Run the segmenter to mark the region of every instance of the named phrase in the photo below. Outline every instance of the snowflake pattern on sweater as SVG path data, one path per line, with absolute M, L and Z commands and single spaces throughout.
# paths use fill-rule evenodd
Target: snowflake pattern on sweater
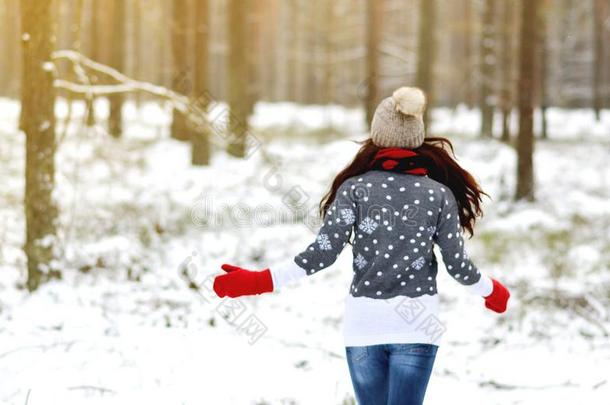
M 350 289 L 350 295 L 382 299 L 400 296 L 417 297 L 426 294 L 433 295 L 437 293 L 436 278 L 438 266 L 433 249 L 435 243 L 439 246 L 447 270 L 453 279 L 464 285 L 472 285 L 480 279 L 481 275 L 466 253 L 459 219 L 457 203 L 450 189 L 426 176 L 391 173 L 375 169 L 364 174 L 347 179 L 340 187 L 334 200 L 328 210 L 315 241 L 295 257 L 294 262 L 310 276 L 332 265 L 351 238 L 353 247 L 353 277 Z
M 317 236 L 317 238 L 318 246 L 320 250 L 332 250 L 332 246 L 327 234 L 321 233 Z

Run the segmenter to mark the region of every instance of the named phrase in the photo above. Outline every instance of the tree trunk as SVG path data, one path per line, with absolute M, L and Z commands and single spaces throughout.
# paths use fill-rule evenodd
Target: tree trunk
M 246 138 L 248 131 L 248 91 L 247 93 L 248 79 L 247 50 L 243 45 L 246 40 L 246 28 L 247 4 L 240 0 L 228 0 L 229 28 L 229 102 L 230 109 L 229 120 L 229 136 L 228 153 L 236 157 L 245 157 L 246 153 Z
M 293 101 L 300 104 L 303 100 L 303 88 L 304 70 L 303 70 L 305 62 L 303 58 L 304 51 L 303 46 L 306 32 L 304 30 L 303 18 L 304 14 L 303 5 L 300 0 L 294 0 L 294 8 L 296 11 L 292 13 L 293 34 L 292 57 L 294 61 L 294 77 L 291 85 L 293 94 Z
M 472 5 L 472 0 L 464 0 L 464 23 L 465 29 L 463 41 L 464 62 L 463 77 L 465 89 L 464 100 L 468 107 L 474 107 L 476 102 L 476 91 L 474 87 L 472 76 L 472 70 L 475 64 L 473 54 L 473 36 L 472 34 L 474 30 Z
M 606 27 L 602 32 L 602 48 L 604 56 L 603 63 L 603 72 L 606 74 L 603 77 L 603 102 L 604 108 L 610 108 L 610 35 L 610 27 Z M 601 7 L 601 12 L 599 13 L 602 17 L 603 21 L 610 21 L 610 0 L 601 1 L 598 3 Z
M 594 13 L 593 20 L 593 66 L 592 83 L 593 107 L 595 114 L 596 120 L 600 121 L 600 113 L 603 106 L 603 90 L 604 86 L 603 73 L 604 50 L 603 46 L 604 42 L 604 11 L 603 13 L 604 5 L 601 3 L 605 0 L 592 0 Z
M 382 16 L 382 12 L 384 4 L 384 0 L 367 0 L 368 7 L 367 12 L 367 40 L 366 67 L 367 71 L 366 76 L 368 86 L 365 98 L 366 118 L 366 124 L 370 127 L 375 110 L 379 100 L 379 47 L 381 38 Z
M 91 0 L 91 9 L 90 32 L 90 57 L 94 60 L 100 62 L 101 60 L 100 43 L 99 45 L 100 37 L 100 26 L 98 13 L 101 9 L 101 0 Z M 93 97 L 87 100 L 87 117 L 86 124 L 90 127 L 94 126 L 96 122 L 95 117 L 95 98 Z M 97 78 L 94 74 L 91 78 L 91 84 L 97 84 Z
M 172 6 L 172 21 L 171 25 L 172 35 L 171 47 L 172 49 L 172 65 L 173 69 L 172 82 L 172 90 L 185 95 L 190 95 L 191 91 L 190 70 L 188 63 L 187 53 L 188 49 L 188 39 L 187 30 L 188 22 L 187 18 L 189 10 L 187 4 L 188 0 L 173 0 L 171 4 Z M 172 116 L 171 135 L 174 139 L 185 141 L 190 139 L 190 135 L 191 129 L 184 114 L 174 108 Z
M 534 97 L 536 66 L 535 66 L 537 39 L 537 11 L 539 7 L 539 0 L 530 0 L 521 4 L 520 67 L 518 87 L 519 131 L 517 146 L 517 185 L 515 199 L 524 199 L 533 201 L 534 195 L 533 151 L 534 147 L 533 124 Z
M 125 33 L 126 15 L 126 1 L 122 0 L 114 0 L 112 3 L 112 24 L 113 30 L 112 34 L 111 61 L 110 65 L 114 68 L 121 72 L 125 72 L 125 49 L 126 37 Z M 109 96 L 109 103 L 110 107 L 108 127 L 109 125 L 109 132 L 113 137 L 118 138 L 122 136 L 122 108 L 124 100 L 124 94 L 117 93 Z
M 7 87 L 11 79 L 9 75 L 9 65 L 12 59 L 12 55 L 8 53 L 8 43 L 10 40 L 10 33 L 7 28 L 9 19 L 8 12 L 8 6 L 7 2 L 2 2 L 0 5 L 0 27 L 2 27 L 2 33 L 4 40 L 0 42 L 0 55 L 4 55 L 6 56 L 0 59 L 0 97 L 10 97 Z
M 142 4 L 141 0 L 132 0 L 133 14 L 133 23 L 132 50 L 129 52 L 133 52 L 133 76 L 139 80 L 144 80 L 142 72 L 142 54 L 145 46 L 142 42 Z M 142 93 L 138 92 L 133 96 L 138 110 L 141 106 L 142 98 Z
M 537 30 L 538 34 L 539 47 L 538 51 L 539 55 L 539 64 L 540 62 L 538 77 L 539 81 L 540 97 L 541 125 L 541 133 L 540 135 L 542 139 L 548 139 L 548 134 L 547 111 L 549 105 L 547 84 L 548 66 L 548 48 L 547 19 L 548 7 L 546 3 L 542 3 L 539 7 L 538 14 L 539 21 Z
M 502 117 L 502 129 L 501 140 L 506 143 L 510 142 L 511 135 L 510 124 L 510 120 L 513 102 L 512 98 L 513 78 L 513 40 L 514 33 L 513 29 L 514 17 L 514 3 L 509 1 L 503 1 L 503 20 L 501 36 L 502 40 L 501 47 L 502 49 L 500 57 L 500 66 L 502 78 L 501 89 L 501 96 L 500 100 Z
M 334 75 L 335 45 L 335 37 L 334 33 L 335 25 L 335 9 L 336 3 L 331 1 L 325 2 L 323 0 L 322 5 L 323 22 L 321 23 L 322 39 L 321 55 L 322 57 L 320 61 L 322 66 L 322 86 L 321 91 L 323 104 L 328 105 L 334 101 L 335 97 L 335 79 Z M 329 116 L 328 126 L 333 126 Z
M 208 61 L 209 10 L 208 0 L 196 0 L 195 11 L 195 15 L 196 25 L 194 33 L 195 74 L 194 81 L 194 92 L 199 107 L 206 111 L 208 98 L 206 95 L 207 89 Z M 193 165 L 205 165 L 209 164 L 211 154 L 209 136 L 209 128 L 205 125 L 200 125 L 191 132 L 191 160 Z
M 25 197 L 26 237 L 25 248 L 28 270 L 27 286 L 30 291 L 34 290 L 43 282 L 59 274 L 53 263 L 57 245 L 56 236 L 57 209 L 52 195 L 55 185 L 55 168 L 54 161 L 56 148 L 54 107 L 55 97 L 52 69 L 47 67 L 54 47 L 55 36 L 53 31 L 54 25 L 52 19 L 52 1 L 25 0 L 21 1 L 21 12 L 23 55 L 23 71 L 21 87 L 22 95 L 21 124 L 26 137 Z
M 265 11 L 265 24 L 263 24 L 265 49 L 266 73 L 265 78 L 265 93 L 269 101 L 277 101 L 276 93 L 278 65 L 278 59 L 277 50 L 279 42 L 278 37 L 278 26 L 277 22 L 278 18 L 278 0 L 267 0 Z
M 81 32 L 82 26 L 82 19 L 84 0 L 75 0 L 71 12 L 73 13 L 68 16 L 70 23 L 66 25 L 70 28 L 67 34 L 69 45 L 68 47 L 78 52 L 81 52 L 82 38 Z M 69 121 L 72 115 L 74 96 L 71 92 L 67 92 L 62 95 L 66 102 L 67 108 L 66 121 L 61 134 L 56 134 L 60 139 L 64 139 L 66 137 L 69 127 L 70 122 Z M 77 76 L 71 69 L 67 74 L 71 81 L 77 80 Z
M 259 72 L 261 50 L 262 46 L 260 37 L 261 33 L 260 21 L 262 10 L 261 0 L 247 0 L 242 2 L 242 7 L 247 6 L 248 13 L 246 18 L 247 24 L 246 42 L 245 46 L 247 50 L 247 93 L 248 97 L 247 114 L 250 115 L 254 110 L 255 105 L 260 96 L 261 90 L 259 85 L 260 79 L 260 70 Z M 293 40 L 291 49 L 296 47 Z M 292 4 L 289 6 L 294 9 L 296 5 Z
M 435 32 L 436 14 L 436 0 L 420 0 L 420 14 L 418 44 L 418 55 L 416 79 L 417 86 L 423 90 L 426 94 L 428 107 L 424 114 L 424 120 L 425 126 L 429 124 L 428 118 L 430 109 L 433 105 L 434 96 L 433 91 L 433 74 L 436 50 Z
M 482 32 L 480 38 L 480 98 L 479 103 L 481 115 L 481 124 L 480 135 L 489 138 L 493 137 L 493 122 L 495 106 L 493 100 L 494 85 L 495 81 L 494 72 L 496 63 L 494 54 L 496 37 L 495 36 L 495 20 L 496 0 L 487 0 L 482 3 L 484 8 L 483 13 Z
M 0 3 L 0 40 L 0 55 L 3 55 L 0 59 L 0 96 L 5 96 L 9 98 L 15 98 L 19 97 L 19 80 L 20 72 L 19 35 L 20 30 L 19 25 L 19 1 L 5 1 Z
M 286 4 L 288 17 L 286 19 L 289 24 L 287 35 L 292 46 L 288 47 L 286 65 L 287 63 L 287 78 L 286 99 L 289 101 L 296 102 L 297 95 L 296 94 L 296 84 L 298 81 L 296 65 L 297 65 L 297 38 L 299 34 L 298 17 L 300 13 L 299 13 L 297 0 L 290 0 L 285 2 Z

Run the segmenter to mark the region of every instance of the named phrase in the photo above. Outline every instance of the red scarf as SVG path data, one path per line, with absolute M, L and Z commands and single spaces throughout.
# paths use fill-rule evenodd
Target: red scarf
M 379 150 L 373 159 L 369 167 L 370 170 L 383 170 L 416 175 L 427 175 L 428 171 L 427 167 L 428 159 L 412 150 L 403 148 L 384 148 Z

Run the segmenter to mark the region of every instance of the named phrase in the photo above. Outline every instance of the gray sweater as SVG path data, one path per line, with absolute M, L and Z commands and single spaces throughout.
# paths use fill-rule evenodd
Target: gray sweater
M 294 258 L 294 263 L 311 275 L 332 265 L 351 238 L 353 245 L 353 278 L 350 289 L 350 295 L 385 299 L 401 295 L 411 297 L 436 294 L 437 260 L 433 251 L 434 243 L 438 244 L 449 274 L 462 285 L 476 284 L 482 276 L 466 254 L 455 198 L 449 188 L 425 176 L 412 175 L 373 170 L 361 175 L 350 178 L 341 185 L 326 215 L 314 242 Z

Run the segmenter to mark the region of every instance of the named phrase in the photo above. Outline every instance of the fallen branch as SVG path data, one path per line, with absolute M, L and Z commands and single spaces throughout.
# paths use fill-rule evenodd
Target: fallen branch
M 514 390 L 518 389 L 535 390 L 541 390 L 553 388 L 575 387 L 579 386 L 568 380 L 562 383 L 534 386 L 520 385 L 503 383 L 492 380 L 487 381 L 481 381 L 478 386 L 485 387 L 489 387 L 500 390 Z
M 186 114 L 192 107 L 188 97 L 161 86 L 133 79 L 113 68 L 103 64 L 96 62 L 80 53 L 72 50 L 60 50 L 52 53 L 52 61 L 66 60 L 76 65 L 105 75 L 113 79 L 118 84 L 104 85 L 88 85 L 75 83 L 60 79 L 56 79 L 54 83 L 56 88 L 60 88 L 73 93 L 89 96 L 134 92 L 144 92 L 171 101 L 175 108 Z M 80 71 L 81 82 L 84 73 Z
M 116 394 L 116 391 L 108 388 L 95 386 L 91 385 L 84 385 L 80 386 L 75 386 L 69 387 L 66 389 L 71 390 L 82 390 L 93 391 L 97 391 L 103 394 L 108 393 L 112 394 Z
M 65 346 L 67 351 L 78 341 L 74 340 L 72 341 L 62 342 L 58 342 L 50 344 L 44 345 L 43 344 L 39 345 L 24 346 L 18 347 L 3 353 L 0 353 L 0 360 L 13 354 L 24 350 L 39 349 L 44 351 L 60 346 Z

